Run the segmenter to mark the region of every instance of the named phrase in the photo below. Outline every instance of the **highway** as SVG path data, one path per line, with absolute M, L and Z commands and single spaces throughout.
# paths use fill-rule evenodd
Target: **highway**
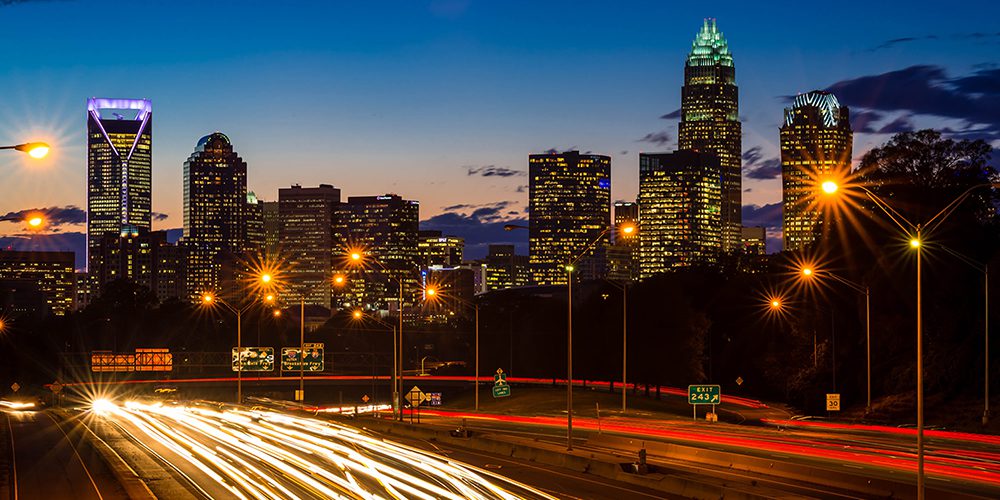
M 508 480 L 494 473 L 406 445 L 383 440 L 355 428 L 319 419 L 302 417 L 264 408 L 245 409 L 214 404 L 172 404 L 128 402 L 121 405 L 101 399 L 92 406 L 94 416 L 114 423 L 138 441 L 153 445 L 151 449 L 178 469 L 203 497 L 284 499 L 289 498 L 423 498 L 476 499 L 555 498 L 539 490 Z
M 614 441 L 610 436 L 638 438 L 647 443 L 651 459 L 672 463 L 684 455 L 676 449 L 658 456 L 654 442 L 760 458 L 855 477 L 862 484 L 868 479 L 879 479 L 888 484 L 902 485 L 900 492 L 915 482 L 916 457 L 913 450 L 914 430 L 874 426 L 851 426 L 818 422 L 770 421 L 770 427 L 624 417 L 619 416 L 600 419 L 576 416 L 573 425 L 578 431 L 573 448 L 620 453 L 624 456 L 634 456 L 639 446 L 624 446 L 625 440 Z M 973 434 L 935 431 L 928 434 L 926 470 L 929 488 L 992 498 L 1000 497 L 1000 437 Z M 565 417 L 547 416 L 520 416 L 501 414 L 423 410 L 420 418 L 425 425 L 436 425 L 445 430 L 465 424 L 467 429 L 529 437 L 555 443 L 565 443 Z
M 63 420 L 49 411 L 17 410 L 10 409 L 3 412 L 3 419 L 0 423 L 4 428 L 1 433 L 7 442 L 0 449 L 8 450 L 8 487 L 11 499 L 52 499 L 103 500 L 128 498 L 125 492 L 98 455 L 84 442 L 83 435 L 87 430 L 78 420 Z

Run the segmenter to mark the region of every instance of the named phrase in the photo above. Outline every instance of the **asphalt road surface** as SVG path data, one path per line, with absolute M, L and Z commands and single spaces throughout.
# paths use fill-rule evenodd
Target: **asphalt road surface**
M 50 499 L 103 500 L 128 498 L 126 493 L 99 456 L 83 440 L 83 434 L 88 430 L 77 420 L 62 420 L 48 411 L 4 411 L 1 425 L 6 426 L 11 454 L 9 458 L 9 486 L 13 499 Z

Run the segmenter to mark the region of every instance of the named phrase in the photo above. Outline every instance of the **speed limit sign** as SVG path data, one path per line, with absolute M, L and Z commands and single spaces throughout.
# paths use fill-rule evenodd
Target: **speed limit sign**
M 826 407 L 827 411 L 840 411 L 840 393 L 834 394 L 826 394 Z

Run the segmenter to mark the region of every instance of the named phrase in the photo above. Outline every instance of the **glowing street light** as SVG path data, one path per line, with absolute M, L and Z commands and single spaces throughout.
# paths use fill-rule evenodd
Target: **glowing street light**
M 0 150 L 17 150 L 26 153 L 33 158 L 38 159 L 44 158 L 50 152 L 50 147 L 48 144 L 41 142 L 33 142 L 10 146 L 0 146 Z
M 770 303 L 770 307 L 773 309 L 781 309 L 782 305 L 781 301 L 778 299 L 772 299 Z
M 824 193 L 829 194 L 833 194 L 837 192 L 839 188 L 838 184 L 834 181 L 828 180 L 821 183 L 821 188 Z
M 475 333 L 474 350 L 475 350 L 474 371 L 475 411 L 479 412 L 479 393 L 480 389 L 479 378 L 480 371 L 479 356 L 480 351 L 479 340 L 479 304 L 475 302 L 469 301 L 456 296 L 449 297 L 466 306 L 472 307 L 474 311 L 475 327 Z M 425 288 L 425 294 L 428 300 L 437 300 L 444 299 L 436 286 L 432 285 Z
M 801 270 L 802 275 L 806 276 L 807 277 L 811 276 L 813 274 L 813 270 L 810 268 L 806 267 Z
M 922 296 L 922 278 L 923 242 L 924 236 L 939 227 L 974 190 L 985 187 L 1000 188 L 1000 183 L 984 183 L 970 187 L 925 222 L 916 224 L 912 223 L 885 201 L 870 190 L 862 186 L 857 186 L 901 231 L 909 237 L 909 243 L 916 253 L 916 337 L 917 347 L 916 351 L 917 399 L 917 455 L 918 459 L 917 476 L 917 499 L 923 500 L 925 496 L 924 437 L 923 347 Z M 824 182 L 823 191 L 831 194 Z
M 269 284 L 272 280 L 273 278 L 271 274 L 265 273 L 260 276 L 260 281 L 264 284 Z

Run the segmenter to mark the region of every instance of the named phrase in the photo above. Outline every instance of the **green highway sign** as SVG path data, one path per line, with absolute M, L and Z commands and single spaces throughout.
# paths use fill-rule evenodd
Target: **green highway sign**
M 492 390 L 492 394 L 494 398 L 505 397 L 510 396 L 511 391 L 509 384 L 503 383 L 505 384 L 498 384 L 493 386 Z
M 256 371 L 266 372 L 273 371 L 274 367 L 274 348 L 270 347 L 243 347 L 239 355 L 237 348 L 232 348 L 232 371 Z M 240 359 L 242 363 L 242 370 L 239 367 Z
M 716 405 L 721 403 L 721 385 L 689 385 L 688 389 L 689 403 L 693 405 L 704 404 Z
M 301 358 L 299 354 L 300 350 L 299 346 L 282 348 L 281 363 L 281 367 L 282 371 L 294 371 L 321 372 L 325 370 L 324 357 L 324 344 L 320 343 L 307 343 L 303 345 L 304 349 L 304 363 L 301 362 Z

